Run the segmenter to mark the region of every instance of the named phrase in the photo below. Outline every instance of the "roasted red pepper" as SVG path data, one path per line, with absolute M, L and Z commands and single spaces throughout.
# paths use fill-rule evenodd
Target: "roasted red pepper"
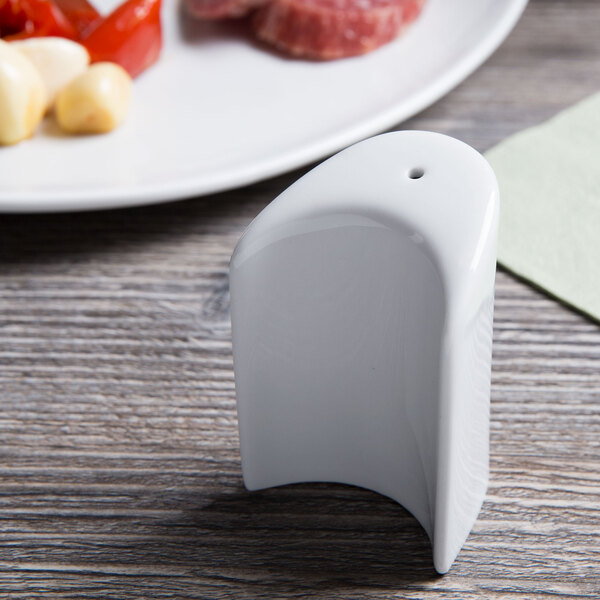
M 9 40 L 45 36 L 57 36 L 69 38 L 77 38 L 77 32 L 71 23 L 52 0 L 0 0 L 0 36 Z
M 102 21 L 102 17 L 96 9 L 88 0 L 54 0 L 54 2 L 74 27 L 80 37 L 84 36 L 90 33 L 93 28 Z
M 157 60 L 162 46 L 162 38 L 160 20 L 161 0 L 127 0 L 108 16 L 85 38 L 81 42 L 89 51 L 92 62 L 105 61 L 116 62 L 126 69 L 132 77 L 137 76 Z

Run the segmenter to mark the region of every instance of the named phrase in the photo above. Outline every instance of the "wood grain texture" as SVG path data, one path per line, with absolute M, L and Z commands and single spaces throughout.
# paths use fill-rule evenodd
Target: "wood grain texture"
M 0 597 L 21 599 L 258 598 L 442 598 L 447 599 L 600 598 L 600 328 L 501 271 L 497 278 L 492 399 L 491 478 L 488 496 L 474 530 L 448 576 L 435 576 L 428 539 L 414 519 L 395 503 L 368 491 L 337 485 L 296 485 L 250 495 L 241 484 L 228 311 L 228 259 L 240 233 L 258 211 L 299 175 L 299 171 L 242 190 L 159 207 L 76 215 L 0 217 Z M 513 132 L 542 120 L 600 88 L 600 2 L 534 0 L 510 38 L 488 63 L 449 96 L 402 127 L 437 130 L 454 135 L 483 150 Z

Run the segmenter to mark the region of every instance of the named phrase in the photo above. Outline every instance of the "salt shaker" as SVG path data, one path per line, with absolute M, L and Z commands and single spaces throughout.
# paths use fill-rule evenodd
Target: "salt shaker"
M 472 528 L 484 498 L 488 481 L 489 409 L 493 303 L 499 199 L 496 177 L 485 159 L 465 143 L 431 132 L 407 131 L 381 135 L 356 144 L 320 164 L 287 189 L 258 215 L 239 241 L 231 261 L 231 308 L 234 362 L 244 483 L 251 490 L 299 482 L 340 482 L 374 490 L 397 501 L 417 518 L 432 541 L 435 569 L 447 573 Z

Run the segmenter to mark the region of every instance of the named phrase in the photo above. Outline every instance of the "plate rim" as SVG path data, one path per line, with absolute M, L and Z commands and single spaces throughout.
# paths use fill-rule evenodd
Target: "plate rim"
M 79 188 L 59 191 L 12 193 L 4 195 L 0 190 L 0 213 L 48 213 L 125 208 L 177 201 L 237 189 L 284 173 L 331 155 L 344 148 L 396 125 L 428 107 L 444 96 L 463 81 L 488 59 L 507 37 L 517 23 L 529 0 L 506 0 L 506 7 L 497 23 L 442 76 L 436 78 L 410 97 L 392 104 L 388 109 L 361 120 L 354 127 L 345 127 L 316 141 L 306 142 L 300 147 L 231 171 L 219 172 L 216 177 L 188 176 L 182 179 L 161 184 L 137 185 L 131 189 L 111 191 L 104 189 L 83 191 Z

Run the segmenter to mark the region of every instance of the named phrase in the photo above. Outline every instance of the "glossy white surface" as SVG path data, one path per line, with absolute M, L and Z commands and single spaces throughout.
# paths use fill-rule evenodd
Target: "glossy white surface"
M 467 145 L 446 136 L 424 132 L 397 132 L 376 137 L 350 147 L 318 166 L 280 195 L 254 220 L 238 244 L 231 261 L 231 305 L 234 359 L 244 481 L 250 490 L 302 481 L 334 481 L 362 486 L 391 497 L 407 508 L 422 524 L 433 543 L 435 568 L 442 574 L 449 569 L 477 517 L 487 486 L 492 313 L 499 200 L 496 178 L 484 158 Z M 424 173 L 418 180 L 409 176 L 417 169 Z
M 309 162 L 395 124 L 435 101 L 468 75 L 500 44 L 519 16 L 527 0 L 427 0 L 425 12 L 403 38 L 363 57 L 323 63 L 288 59 L 255 44 L 240 24 L 180 26 L 176 0 L 164 1 L 165 48 L 160 62 L 136 81 L 132 114 L 123 127 L 108 136 L 72 138 L 63 136 L 51 120 L 46 122 L 35 138 L 14 148 L 0 148 L 0 211 L 52 211 L 137 205 L 213 192 L 247 184 Z M 110 9 L 118 0 L 98 0 L 99 5 Z

